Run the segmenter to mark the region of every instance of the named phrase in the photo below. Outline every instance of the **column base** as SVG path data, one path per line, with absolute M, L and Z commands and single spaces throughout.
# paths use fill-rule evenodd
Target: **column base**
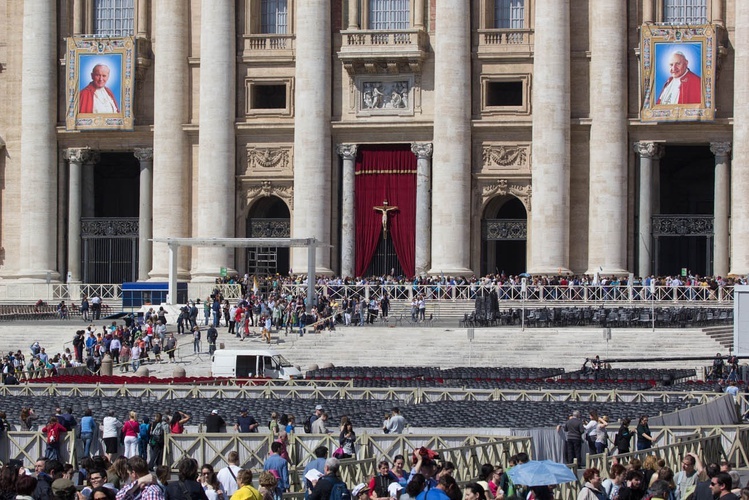
M 453 268 L 443 268 L 441 269 L 433 268 L 427 271 L 427 275 L 438 276 L 444 275 L 447 276 L 452 276 L 459 275 L 459 276 L 474 275 L 475 274 L 472 269 L 466 268 L 457 267 Z
M 162 271 L 160 270 L 153 270 L 148 273 L 149 278 L 145 281 L 152 282 L 164 282 L 168 281 L 169 274 L 167 270 Z M 181 268 L 178 271 L 178 281 L 190 281 L 190 273 L 187 269 Z
M 193 283 L 215 283 L 217 279 L 221 277 L 220 273 L 213 271 L 197 269 L 192 272 L 190 281 Z M 237 275 L 238 273 L 235 269 L 227 267 L 227 275 Z
M 605 267 L 601 270 L 598 268 L 594 268 L 586 270 L 584 274 L 593 275 L 597 272 L 601 276 L 611 276 L 616 275 L 620 276 L 623 275 L 627 275 L 631 272 L 629 270 L 621 268 L 605 268 Z
M 552 275 L 571 275 L 575 274 L 569 269 L 564 267 L 555 267 L 542 266 L 530 268 L 526 271 L 528 274 L 535 275 L 543 275 L 547 276 Z
M 5 275 L 6 279 L 11 279 L 26 283 L 54 283 L 59 284 L 60 282 L 61 276 L 59 272 L 50 270 L 48 271 L 28 271 L 22 270 L 10 275 Z

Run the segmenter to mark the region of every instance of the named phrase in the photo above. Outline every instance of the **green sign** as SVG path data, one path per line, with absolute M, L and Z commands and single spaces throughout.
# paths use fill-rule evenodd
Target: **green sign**
M 686 277 L 687 275 L 687 268 L 682 268 L 681 271 L 681 275 L 682 277 Z
M 226 277 L 227 275 L 227 268 L 225 267 L 221 267 L 220 270 L 220 276 L 222 277 Z

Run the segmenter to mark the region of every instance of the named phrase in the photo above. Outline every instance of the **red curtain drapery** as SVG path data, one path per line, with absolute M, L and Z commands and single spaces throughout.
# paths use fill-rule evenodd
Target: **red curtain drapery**
M 410 145 L 370 145 L 360 147 L 357 156 L 355 169 L 356 177 L 355 183 L 356 243 L 355 248 L 356 256 L 355 271 L 357 276 L 363 276 L 370 264 L 382 234 L 382 213 L 373 209 L 377 206 L 382 206 L 384 201 L 398 210 L 388 212 L 388 238 L 392 238 L 398 260 L 407 277 L 412 277 L 415 273 L 415 221 L 416 199 L 416 157 L 410 149 Z

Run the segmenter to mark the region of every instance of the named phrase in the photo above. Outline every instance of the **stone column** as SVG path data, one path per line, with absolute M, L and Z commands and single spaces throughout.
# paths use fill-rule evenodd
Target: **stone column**
M 359 0 L 348 0 L 348 7 L 349 11 L 348 16 L 348 30 L 358 30 L 360 26 L 359 23 Z
M 624 275 L 628 273 L 627 258 L 627 196 L 628 192 L 627 91 L 627 25 L 621 21 L 626 18 L 626 3 L 619 0 L 597 0 L 591 4 L 591 37 L 590 114 L 592 121 L 590 130 L 588 256 L 587 274 L 593 275 L 601 267 L 604 274 Z
M 68 239 L 67 252 L 68 256 L 67 267 L 71 283 L 81 283 L 81 226 L 83 190 L 82 179 L 83 164 L 87 162 L 91 154 L 91 150 L 87 148 L 71 148 L 64 151 L 65 157 L 69 163 L 68 216 L 68 225 L 67 229 Z
M 430 268 L 431 254 L 431 197 L 432 157 L 433 147 L 432 143 L 412 143 L 411 150 L 417 157 L 416 207 L 415 222 L 415 276 L 425 276 Z
M 152 263 L 152 242 L 148 240 L 152 239 L 153 203 L 153 148 L 134 148 L 134 156 L 139 160 L 140 166 L 139 191 L 139 252 L 138 281 L 145 281 L 149 278 L 148 274 L 151 269 Z
M 723 4 L 724 0 L 712 0 L 712 20 L 707 20 L 717 25 L 724 26 L 725 22 Z
M 188 141 L 182 127 L 188 122 L 188 103 L 190 88 L 186 85 L 175 85 L 174 82 L 189 82 L 188 55 L 189 50 L 187 12 L 182 0 L 160 0 L 153 3 L 154 15 L 154 110 L 153 167 L 154 174 L 166 188 L 160 190 L 158 196 L 154 197 L 152 211 L 157 215 L 152 222 L 153 236 L 159 238 L 188 236 L 187 230 L 190 220 L 189 184 L 192 161 L 188 149 Z M 168 249 L 166 243 L 153 244 L 153 267 L 149 274 L 151 279 L 164 280 L 168 277 Z M 179 249 L 180 276 L 186 276 L 187 248 Z
M 48 0 L 23 0 L 23 40 L 21 70 L 21 106 L 23 110 L 20 127 L 21 134 L 19 191 L 21 195 L 20 210 L 23 220 L 19 227 L 19 277 L 42 281 L 49 279 L 56 280 L 60 277 L 56 269 L 57 231 L 57 171 L 58 157 L 56 132 L 58 83 L 57 78 L 57 4 Z
M 330 240 L 331 200 L 324 194 L 329 192 L 331 183 L 331 134 L 330 130 L 331 108 L 331 11 L 330 0 L 307 0 L 297 3 L 298 19 L 296 37 L 294 163 L 294 206 L 292 238 L 315 238 L 326 245 Z M 315 273 L 332 274 L 328 248 L 322 247 L 316 252 Z M 307 268 L 307 249 L 295 248 L 292 252 L 292 269 L 303 274 Z
M 433 134 L 434 153 L 433 160 L 433 198 L 440 201 L 432 205 L 431 231 L 431 274 L 461 275 L 470 274 L 471 192 L 471 85 L 471 71 L 470 14 L 469 3 L 464 0 L 440 0 L 436 6 L 435 63 L 435 100 L 439 108 L 439 119 L 434 121 Z
M 68 234 L 68 214 L 67 210 L 62 209 L 58 211 L 57 222 L 57 259 L 56 268 L 62 277 L 67 270 L 67 239 L 63 236 Z M 68 189 L 68 185 L 69 171 L 65 151 L 63 150 L 58 155 L 58 170 L 57 185 L 58 207 L 67 207 L 69 202 Z M 0 142 L 0 155 L 3 155 L 3 146 Z
M 735 2 L 734 73 L 734 92 L 733 161 L 731 177 L 731 203 L 730 274 L 744 276 L 749 274 L 749 197 L 745 194 L 749 192 L 749 81 L 746 77 L 749 72 L 749 2 Z
M 529 272 L 539 274 L 569 273 L 570 192 L 570 61 L 569 0 L 538 0 L 536 4 L 535 25 L 534 80 L 532 91 L 533 112 L 532 123 L 532 188 L 534 194 L 530 222 L 531 230 Z
M 414 0 L 414 25 L 413 25 L 415 29 L 424 29 L 425 5 L 424 0 Z
M 714 142 L 710 144 L 711 151 L 715 156 L 714 204 L 713 270 L 712 274 L 725 277 L 729 270 L 729 211 L 730 189 L 729 154 L 731 150 L 731 142 Z
M 84 34 L 84 30 L 86 14 L 85 11 L 85 0 L 74 0 L 73 7 L 74 16 L 73 21 L 73 35 L 77 36 Z
M 341 144 L 337 146 L 337 151 L 343 160 L 343 176 L 342 193 L 343 201 L 341 223 L 342 230 L 341 243 L 341 277 L 355 277 L 355 237 L 356 233 L 355 226 L 355 163 L 357 152 L 357 144 Z
M 655 18 L 654 17 L 654 9 L 653 0 L 643 0 L 642 4 L 643 20 L 643 24 L 653 23 Z
M 100 154 L 98 151 L 90 150 L 84 157 L 82 172 L 82 217 L 89 218 L 95 216 L 95 171 L 94 173 L 95 164 L 99 162 L 100 158 Z
M 654 177 L 658 171 L 657 166 L 664 150 L 660 144 L 652 142 L 636 142 L 633 146 L 634 151 L 640 156 L 639 167 L 639 220 L 638 243 L 638 263 L 637 274 L 643 278 L 652 274 L 653 251 L 652 238 L 652 217 L 655 205 L 655 186 Z
M 200 109 L 198 183 L 199 191 L 197 213 L 197 236 L 207 238 L 227 238 L 234 236 L 235 198 L 235 141 L 234 124 L 236 115 L 235 106 L 236 93 L 235 4 L 234 0 L 202 0 L 201 15 L 200 74 Z M 197 260 L 193 260 L 193 281 L 214 281 L 222 267 L 234 268 L 233 249 L 218 247 L 198 247 Z

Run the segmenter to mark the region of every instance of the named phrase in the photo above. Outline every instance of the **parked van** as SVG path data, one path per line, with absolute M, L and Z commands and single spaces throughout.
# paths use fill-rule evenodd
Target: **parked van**
M 246 378 L 255 377 L 261 377 L 286 380 L 303 378 L 302 373 L 276 351 L 263 349 L 257 350 L 253 349 L 241 350 L 225 350 L 221 349 L 214 352 L 212 359 L 212 376 L 217 377 Z

